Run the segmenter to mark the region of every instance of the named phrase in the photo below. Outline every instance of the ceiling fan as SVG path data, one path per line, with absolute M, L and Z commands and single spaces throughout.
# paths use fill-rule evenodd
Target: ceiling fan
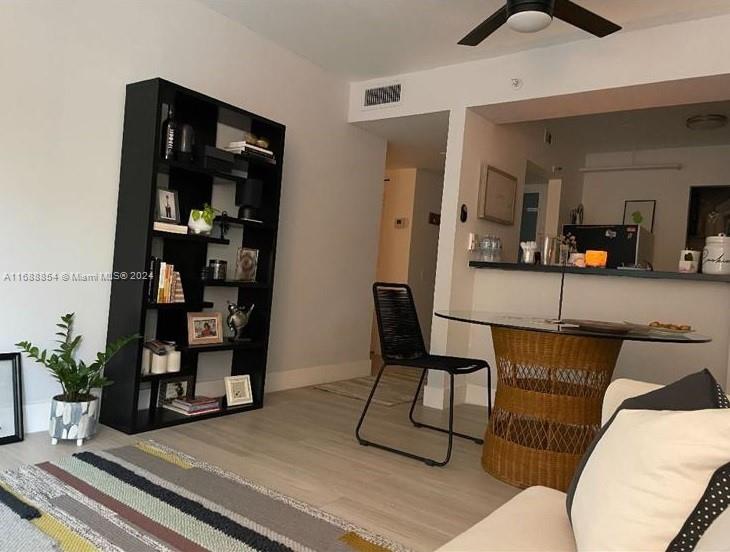
M 599 37 L 603 37 L 618 31 L 622 28 L 610 21 L 580 6 L 569 0 L 507 0 L 506 5 L 485 20 L 459 41 L 459 45 L 476 46 L 505 23 L 511 28 L 519 32 L 537 32 L 547 27 L 555 17 Z

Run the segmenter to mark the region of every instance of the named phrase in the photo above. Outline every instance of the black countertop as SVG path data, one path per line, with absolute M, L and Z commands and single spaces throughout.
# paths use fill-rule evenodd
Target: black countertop
M 575 274 L 640 278 L 713 282 L 730 283 L 730 275 L 715 275 L 696 273 L 662 272 L 658 271 L 628 270 L 596 268 L 581 268 L 568 266 L 564 268 L 566 274 Z M 501 262 L 471 261 L 468 266 L 479 269 L 496 269 L 516 271 L 551 273 L 559 273 L 563 271 L 563 267 L 555 265 L 537 265 Z

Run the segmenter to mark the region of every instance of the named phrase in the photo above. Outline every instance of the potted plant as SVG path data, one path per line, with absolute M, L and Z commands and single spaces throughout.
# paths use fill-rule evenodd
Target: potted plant
M 212 231 L 214 218 L 217 211 L 205 202 L 203 209 L 191 209 L 188 223 L 188 227 L 196 234 L 208 234 Z
M 89 364 L 75 358 L 82 336 L 73 336 L 74 312 L 61 316 L 61 323 L 56 324 L 61 330 L 55 334 L 61 338 L 55 341 L 60 345 L 49 354 L 47 350 L 41 350 L 28 341 L 22 341 L 16 344 L 30 358 L 44 365 L 61 385 L 63 393 L 52 398 L 49 431 L 54 446 L 61 439 L 76 440 L 78 446 L 95 434 L 99 410 L 98 405 L 98 397 L 92 394 L 92 390 L 100 389 L 113 383 L 103 376 L 104 367 L 115 354 L 138 336 L 123 337 L 107 345 L 105 351 L 97 353 L 95 361 Z

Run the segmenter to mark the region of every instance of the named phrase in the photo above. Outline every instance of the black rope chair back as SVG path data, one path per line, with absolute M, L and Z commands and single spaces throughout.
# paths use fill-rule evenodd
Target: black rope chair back
M 376 282 L 373 286 L 374 305 L 377 318 L 382 357 L 385 361 L 393 361 L 419 358 L 427 354 L 411 290 L 408 285 L 390 283 Z

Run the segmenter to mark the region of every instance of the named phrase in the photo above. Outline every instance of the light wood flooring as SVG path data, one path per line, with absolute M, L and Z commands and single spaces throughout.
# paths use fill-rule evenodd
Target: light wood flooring
M 97 436 L 81 449 L 106 449 L 146 439 L 153 439 L 278 491 L 309 503 L 419 551 L 432 551 L 483 518 L 517 493 L 517 489 L 500 482 L 483 472 L 480 463 L 481 446 L 456 438 L 452 461 L 444 468 L 428 467 L 422 463 L 358 444 L 353 431 L 364 402 L 312 389 L 299 389 L 269 394 L 264 409 L 131 436 L 126 435 L 102 426 Z M 364 437 L 440 458 L 445 448 L 446 436 L 429 430 L 413 428 L 407 420 L 408 404 L 390 407 L 372 406 L 363 430 Z M 0 469 L 55 459 L 79 451 L 71 441 L 52 446 L 46 433 L 27 435 L 24 442 L 0 447 Z M 482 407 L 457 406 L 456 429 L 476 435 L 483 433 L 486 413 Z M 430 408 L 416 413 L 429 423 L 440 421 L 443 414 Z

